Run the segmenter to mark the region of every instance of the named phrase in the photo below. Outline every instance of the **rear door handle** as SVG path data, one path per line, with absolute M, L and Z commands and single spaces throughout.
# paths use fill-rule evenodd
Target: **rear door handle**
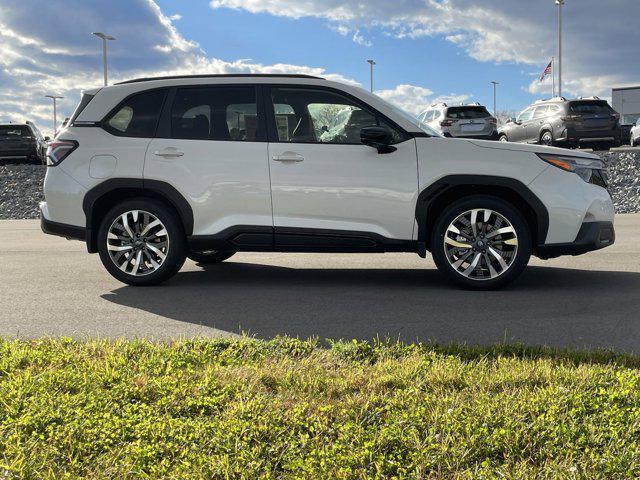
M 179 151 L 177 148 L 173 147 L 168 147 L 163 150 L 159 151 L 153 151 L 154 155 L 159 156 L 165 158 L 176 158 L 184 156 L 184 152 Z
M 284 152 L 283 154 L 279 155 L 273 155 L 272 159 L 275 161 L 282 162 L 300 162 L 304 161 L 304 157 L 301 155 L 294 152 Z

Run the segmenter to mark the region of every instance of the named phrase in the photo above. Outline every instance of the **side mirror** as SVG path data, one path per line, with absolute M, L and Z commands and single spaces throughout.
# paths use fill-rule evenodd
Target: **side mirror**
M 508 121 L 508 123 L 517 123 L 517 119 L 514 117 L 510 117 Z
M 49 136 L 45 136 L 44 139 L 44 141 L 48 141 L 46 142 L 50 141 L 50 137 Z
M 360 134 L 361 143 L 368 146 L 376 148 L 380 154 L 392 153 L 398 149 L 390 144 L 393 142 L 392 132 L 388 127 L 380 126 L 369 126 L 361 129 Z

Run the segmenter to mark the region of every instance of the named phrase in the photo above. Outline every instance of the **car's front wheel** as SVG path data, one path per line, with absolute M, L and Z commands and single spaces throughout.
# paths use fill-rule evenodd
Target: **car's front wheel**
M 98 250 L 102 263 L 112 276 L 124 283 L 137 286 L 156 285 L 168 279 L 177 273 L 184 263 L 186 257 L 185 248 L 185 236 L 182 225 L 174 211 L 162 203 L 152 199 L 141 198 L 126 201 L 112 208 L 103 219 L 98 232 Z
M 544 131 L 541 136 L 540 140 L 540 144 L 546 146 L 554 146 L 554 141 L 552 133 L 548 131 Z
M 499 141 L 504 142 L 508 142 L 508 137 L 504 134 L 500 134 L 498 138 Z
M 513 281 L 521 274 L 528 263 L 532 248 L 529 226 L 517 209 L 507 202 L 497 197 L 485 196 L 471 196 L 453 203 L 440 215 L 434 227 L 431 240 L 432 254 L 438 269 L 455 283 L 464 288 L 479 290 L 498 289 Z

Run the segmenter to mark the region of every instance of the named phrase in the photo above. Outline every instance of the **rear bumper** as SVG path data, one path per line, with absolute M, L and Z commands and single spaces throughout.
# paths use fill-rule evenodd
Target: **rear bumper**
M 613 146 L 621 144 L 621 136 L 622 134 L 620 129 L 611 130 L 587 131 L 576 130 L 569 128 L 564 130 L 556 140 L 559 143 L 565 143 L 578 146 L 585 144 L 604 144 Z
M 575 241 L 570 243 L 560 244 L 552 244 L 542 245 L 537 248 L 536 255 L 542 259 L 548 259 L 566 255 L 580 255 L 592 251 L 601 249 L 609 246 L 615 244 L 615 230 L 612 222 L 585 222 L 582 225 Z
M 87 232 L 86 228 L 52 221 L 46 218 L 46 203 L 42 202 L 40 205 L 40 210 L 41 228 L 44 233 L 47 234 L 64 237 L 68 239 L 80 240 L 81 241 L 86 242 L 87 236 Z

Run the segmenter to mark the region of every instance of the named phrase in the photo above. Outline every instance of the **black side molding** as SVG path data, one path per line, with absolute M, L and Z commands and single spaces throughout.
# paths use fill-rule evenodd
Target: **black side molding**
M 193 235 L 188 237 L 189 248 L 196 251 L 201 250 L 263 251 L 288 252 L 302 252 L 367 253 L 400 252 L 418 252 L 419 247 L 418 243 L 412 240 L 390 239 L 374 233 L 365 232 L 302 228 L 259 226 L 235 226 L 226 229 L 214 235 Z

